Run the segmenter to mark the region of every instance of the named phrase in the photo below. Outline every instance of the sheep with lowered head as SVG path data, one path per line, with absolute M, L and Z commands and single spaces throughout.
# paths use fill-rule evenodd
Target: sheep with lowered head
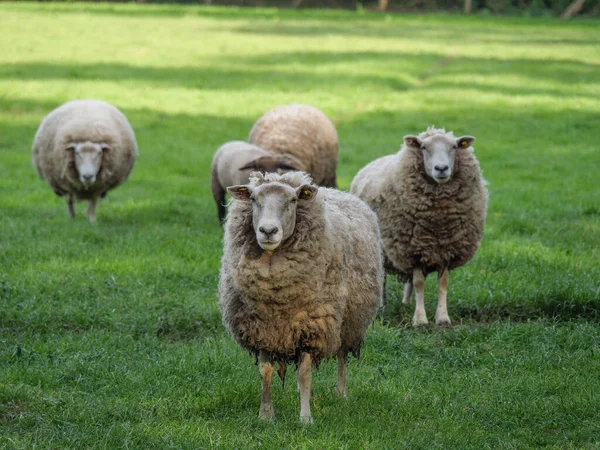
M 87 215 L 91 223 L 97 221 L 95 212 L 98 199 L 105 196 L 107 192 L 125 181 L 133 168 L 138 152 L 135 135 L 126 117 L 115 107 L 103 101 L 91 100 L 74 100 L 66 103 L 52 111 L 43 119 L 34 139 L 32 151 L 32 160 L 39 175 L 47 182 L 57 195 L 66 197 L 69 215 L 74 218 L 74 200 L 88 200 Z
M 248 142 L 270 151 L 292 155 L 304 164 L 304 171 L 309 172 L 315 184 L 330 187 L 336 187 L 336 169 L 338 158 L 338 149 L 339 145 L 337 131 L 330 119 L 321 111 L 313 106 L 301 104 L 291 104 L 278 107 L 264 114 L 254 125 L 249 135 Z
M 219 286 L 220 306 L 225 326 L 241 347 L 255 355 L 259 362 L 262 385 L 262 393 L 259 417 L 270 420 L 274 414 L 271 399 L 271 381 L 274 373 L 273 364 L 277 362 L 284 373 L 287 364 L 297 364 L 301 407 L 300 418 L 305 423 L 312 422 L 310 403 L 312 376 L 311 365 L 317 367 L 322 360 L 336 356 L 338 363 L 338 394 L 346 395 L 346 368 L 348 352 L 358 357 L 367 329 L 379 308 L 384 276 L 377 218 L 367 205 L 352 195 L 328 188 L 317 188 L 306 173 L 290 172 L 283 174 L 253 172 L 247 185 L 229 187 L 228 191 L 234 199 L 227 219 Z
M 387 270 L 397 274 L 405 284 L 403 303 L 407 303 L 412 295 L 413 285 L 416 291 L 416 307 L 413 319 L 413 326 L 428 324 L 424 304 L 425 277 L 432 272 L 438 272 L 438 304 L 434 320 L 437 325 L 450 325 L 447 309 L 448 272 L 467 263 L 476 254 L 482 238 L 487 208 L 488 193 L 472 145 L 476 139 L 471 136 L 455 137 L 452 132 L 430 127 L 417 136 L 411 135 L 404 137 L 404 144 L 398 153 L 377 159 L 358 172 L 351 185 L 351 192 L 369 204 L 378 215 Z
M 259 147 L 243 141 L 231 141 L 221 146 L 214 155 L 211 166 L 211 189 L 217 206 L 219 219 L 222 223 L 226 215 L 225 200 L 226 187 L 247 184 L 251 171 L 283 173 L 289 171 L 304 171 L 304 165 L 293 156 L 282 153 L 269 152 Z

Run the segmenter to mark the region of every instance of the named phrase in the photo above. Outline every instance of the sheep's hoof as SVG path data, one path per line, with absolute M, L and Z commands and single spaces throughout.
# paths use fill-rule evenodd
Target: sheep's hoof
M 338 396 L 344 398 L 348 398 L 348 393 L 346 389 L 344 389 L 340 390 L 340 389 L 336 387 L 335 391 Z
M 450 326 L 451 324 L 450 317 L 449 319 L 448 315 L 443 315 L 437 316 L 436 314 L 435 323 L 438 326 Z
M 259 413 L 259 418 L 262 420 L 268 421 L 272 421 L 274 417 L 274 411 L 272 405 L 270 405 L 265 407 L 261 406 Z
M 312 415 L 306 415 L 302 416 L 301 414 L 300 419 L 300 421 L 304 424 L 312 424 L 313 422 L 313 420 Z
M 426 316 L 424 315 L 426 314 L 416 314 L 416 312 L 413 318 L 413 327 L 428 325 L 428 321 Z

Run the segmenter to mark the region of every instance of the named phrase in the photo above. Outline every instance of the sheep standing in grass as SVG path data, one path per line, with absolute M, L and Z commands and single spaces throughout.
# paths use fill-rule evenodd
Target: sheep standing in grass
M 74 218 L 74 200 L 88 200 L 87 215 L 91 223 L 96 221 L 95 211 L 98 199 L 105 196 L 107 192 L 125 181 L 133 168 L 138 152 L 134 133 L 125 116 L 115 107 L 105 102 L 93 100 L 76 100 L 64 104 L 54 110 L 44 118 L 35 136 L 32 151 L 32 160 L 39 175 L 47 182 L 57 195 L 66 197 L 69 215 Z
M 254 124 L 249 136 L 248 142 L 270 151 L 292 155 L 304 164 L 304 170 L 310 174 L 314 182 L 318 185 L 330 187 L 336 187 L 336 169 L 338 158 L 338 135 L 335 127 L 328 117 L 320 110 L 312 106 L 300 104 L 291 104 L 278 107 L 266 113 Z
M 248 185 L 229 187 L 228 192 L 234 198 L 227 221 L 219 286 L 220 306 L 225 326 L 240 346 L 254 354 L 260 363 L 262 393 L 259 417 L 270 420 L 274 414 L 271 399 L 271 382 L 276 361 L 282 368 L 291 363 L 297 364 L 301 404 L 300 417 L 303 422 L 312 422 L 310 403 L 312 376 L 311 365 L 318 366 L 321 360 L 336 356 L 338 361 L 338 394 L 346 395 L 346 368 L 348 352 L 358 356 L 367 330 L 379 307 L 383 286 L 382 256 L 376 215 L 355 196 L 332 189 L 315 187 L 306 173 L 290 172 L 283 174 L 253 172 Z
M 222 223 L 226 215 L 225 200 L 226 188 L 230 186 L 246 184 L 252 171 L 285 173 L 283 172 L 305 170 L 304 165 L 293 156 L 282 153 L 269 152 L 257 146 L 241 141 L 233 141 L 225 144 L 218 149 L 213 158 L 211 168 L 211 189 L 217 206 L 219 219 Z
M 356 176 L 351 185 L 351 192 L 369 204 L 378 215 L 387 270 L 397 274 L 405 284 L 403 303 L 408 303 L 414 286 L 416 293 L 416 308 L 413 319 L 413 326 L 428 324 L 424 303 L 425 277 L 432 272 L 438 272 L 438 305 L 435 317 L 436 325 L 450 325 L 446 302 L 449 271 L 465 264 L 475 255 L 482 237 L 487 207 L 487 191 L 472 145 L 476 138 L 469 136 L 455 138 L 453 133 L 431 127 L 417 136 L 405 136 L 403 148 L 396 154 L 380 158 L 367 165 Z

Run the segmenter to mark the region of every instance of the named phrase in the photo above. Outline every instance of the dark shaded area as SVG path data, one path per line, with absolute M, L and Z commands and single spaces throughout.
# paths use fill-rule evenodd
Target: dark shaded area
M 421 13 L 442 12 L 461 13 L 464 9 L 464 0 L 370 0 L 362 2 L 355 0 L 135 0 L 139 4 L 146 4 L 161 5 L 161 15 L 179 16 L 184 14 L 169 6 L 174 4 L 191 6 L 196 5 L 207 5 L 230 6 L 249 8 L 260 7 L 300 9 L 305 10 L 315 8 L 323 9 L 364 10 L 376 10 L 399 13 Z M 517 16 L 521 15 L 530 16 L 560 16 L 570 4 L 572 0 L 473 0 L 470 9 L 471 13 Z M 578 16 L 597 16 L 600 11 L 599 5 L 592 1 L 585 1 L 582 8 L 578 12 Z M 113 13 L 122 14 L 122 10 L 109 5 L 98 7 L 94 4 L 94 12 L 103 13 Z M 142 12 L 136 12 L 135 16 L 158 14 L 146 9 Z M 129 2 L 129 0 L 103 0 L 104 2 L 116 4 Z M 82 0 L 87 3 L 97 3 L 97 0 Z M 88 10 L 83 5 L 82 10 Z
M 594 323 L 600 323 L 600 298 L 593 298 L 579 302 L 568 298 L 549 298 L 533 301 L 496 304 L 486 304 L 482 305 L 461 303 L 457 304 L 449 303 L 449 312 L 453 325 L 476 323 L 481 324 L 504 321 L 517 322 L 527 322 L 543 318 L 548 318 L 563 322 L 575 320 L 583 320 Z M 405 305 L 398 301 L 388 305 L 380 314 L 383 319 L 396 326 L 411 327 L 415 307 L 414 300 L 410 304 Z M 428 304 L 430 310 L 435 311 L 434 304 Z M 435 327 L 432 317 L 429 327 Z

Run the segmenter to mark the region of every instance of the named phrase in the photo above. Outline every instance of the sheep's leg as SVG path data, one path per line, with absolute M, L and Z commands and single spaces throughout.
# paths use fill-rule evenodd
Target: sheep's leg
M 413 285 L 411 281 L 408 281 L 404 283 L 404 293 L 402 303 L 404 304 L 408 304 L 410 303 L 413 289 Z
M 259 357 L 260 370 L 262 390 L 261 399 L 261 403 L 259 413 L 259 418 L 266 420 L 270 420 L 273 418 L 274 414 L 271 395 L 272 379 L 274 372 L 273 364 L 268 353 L 264 351 L 261 351 Z
M 338 394 L 343 397 L 347 397 L 348 396 L 346 384 L 346 379 L 347 357 L 348 353 L 344 350 L 340 350 L 337 356 L 338 368 L 338 377 L 337 388 L 336 390 Z
M 96 222 L 96 210 L 98 199 L 98 197 L 94 197 L 90 200 L 89 200 L 87 209 L 86 214 L 91 224 Z
M 72 194 L 67 194 L 66 199 L 67 206 L 68 208 L 68 212 L 69 216 L 73 219 L 75 218 L 74 201 Z
M 447 297 L 448 275 L 448 270 L 446 267 L 442 272 L 438 272 L 438 304 L 435 316 L 435 321 L 436 325 L 450 325 L 451 323 L 448 313 L 447 308 Z
M 428 321 L 426 315 L 424 300 L 425 278 L 424 273 L 418 268 L 413 271 L 413 283 L 416 293 L 416 307 L 413 319 L 413 326 L 427 325 Z
M 301 356 L 300 363 L 298 369 L 298 382 L 300 390 L 300 402 L 301 406 L 300 411 L 300 421 L 307 424 L 313 422 L 313 421 L 310 409 L 311 387 L 312 381 L 312 368 L 311 353 L 304 352 Z
M 211 174 L 211 189 L 215 203 L 216 203 L 218 212 L 218 217 L 221 224 L 223 223 L 226 216 L 225 197 L 225 189 L 221 186 L 214 168 Z

